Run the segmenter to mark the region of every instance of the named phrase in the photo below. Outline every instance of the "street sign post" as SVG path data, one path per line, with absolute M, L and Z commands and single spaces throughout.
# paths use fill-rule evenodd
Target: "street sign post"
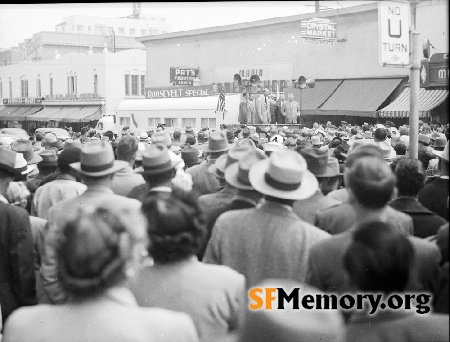
M 379 61 L 382 66 L 397 67 L 408 67 L 410 64 L 410 6 L 409 2 L 401 1 L 378 1 L 378 8 L 379 40 Z

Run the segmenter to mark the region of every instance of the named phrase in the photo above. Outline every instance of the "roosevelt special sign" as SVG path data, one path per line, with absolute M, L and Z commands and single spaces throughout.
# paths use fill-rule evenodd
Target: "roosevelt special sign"
M 201 86 L 177 87 L 167 87 L 149 88 L 145 88 L 145 96 L 150 99 L 167 98 L 193 97 L 202 97 L 211 96 L 213 92 L 213 85 L 203 85 Z

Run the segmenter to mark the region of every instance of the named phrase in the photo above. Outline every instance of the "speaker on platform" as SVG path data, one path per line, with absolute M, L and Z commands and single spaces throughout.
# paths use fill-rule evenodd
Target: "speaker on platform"
M 252 86 L 256 86 L 259 85 L 260 81 L 260 79 L 258 75 L 252 75 L 250 78 L 250 83 Z

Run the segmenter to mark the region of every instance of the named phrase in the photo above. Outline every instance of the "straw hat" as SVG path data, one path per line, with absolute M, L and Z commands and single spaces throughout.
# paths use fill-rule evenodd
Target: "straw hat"
M 180 162 L 180 160 L 172 160 L 170 156 L 169 151 L 164 145 L 160 144 L 155 144 L 150 146 L 142 152 L 142 162 L 143 170 L 138 172 L 139 174 L 155 175 L 159 174 L 164 173 L 175 168 Z
M 318 178 L 334 177 L 340 175 L 339 168 L 339 163 L 337 159 L 332 157 L 329 157 L 327 151 L 321 151 L 317 149 L 311 147 L 300 151 L 300 154 L 303 156 L 307 163 L 308 170 L 310 171 Z
M 115 160 L 113 148 L 110 143 L 99 140 L 97 141 L 91 141 L 84 144 L 81 150 L 80 162 L 70 164 L 70 166 L 81 174 L 91 177 L 101 177 L 115 173 L 124 168 L 129 164 L 127 162 Z
M 206 152 L 210 153 L 227 151 L 236 145 L 232 144 L 228 144 L 227 136 L 225 132 L 221 131 L 215 131 L 217 132 L 212 132 L 209 137 L 208 144 L 208 145 L 204 147 L 204 152 Z
M 249 171 L 253 165 L 260 161 L 268 158 L 265 153 L 258 149 L 252 149 L 247 151 L 237 163 L 234 163 L 225 169 L 225 179 L 227 183 L 238 189 L 247 190 L 253 190 L 249 180 Z
M 22 153 L 18 153 L 8 148 L 0 148 L 0 169 L 6 171 L 10 173 L 14 176 L 14 181 L 22 181 L 26 179 L 26 174 L 27 174 L 36 169 L 36 164 L 28 165 Z
M 58 157 L 55 151 L 53 150 L 45 150 L 39 155 L 42 157 L 42 161 L 37 164 L 37 165 L 39 169 L 54 168 L 58 167 Z
M 249 179 L 252 187 L 260 193 L 282 199 L 298 200 L 308 198 L 315 194 L 318 188 L 318 183 L 316 178 L 307 168 L 306 160 L 298 153 L 287 149 L 283 151 L 276 151 L 271 154 L 269 159 L 263 160 L 253 165 L 249 173 Z
M 32 145 L 32 142 L 28 139 L 18 139 L 11 144 L 11 149 L 16 152 L 24 154 L 23 155 L 23 156 L 27 162 L 27 164 L 36 164 L 41 161 L 42 161 L 42 157 L 34 151 L 34 149 Z

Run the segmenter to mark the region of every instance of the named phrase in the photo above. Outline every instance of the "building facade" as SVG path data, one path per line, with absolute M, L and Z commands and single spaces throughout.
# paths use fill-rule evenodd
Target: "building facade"
M 112 54 L 105 48 L 101 53 L 71 53 L 64 55 L 57 59 L 51 59 L 34 62 L 27 61 L 7 66 L 0 66 L 0 97 L 5 108 L 0 111 L 0 125 L 5 126 L 16 126 L 30 128 L 29 122 L 35 122 L 32 127 L 49 124 L 55 126 L 64 126 L 66 122 L 85 123 L 97 120 L 103 115 L 113 115 L 121 100 L 133 98 L 143 98 L 145 85 L 145 51 L 136 49 L 130 49 Z

